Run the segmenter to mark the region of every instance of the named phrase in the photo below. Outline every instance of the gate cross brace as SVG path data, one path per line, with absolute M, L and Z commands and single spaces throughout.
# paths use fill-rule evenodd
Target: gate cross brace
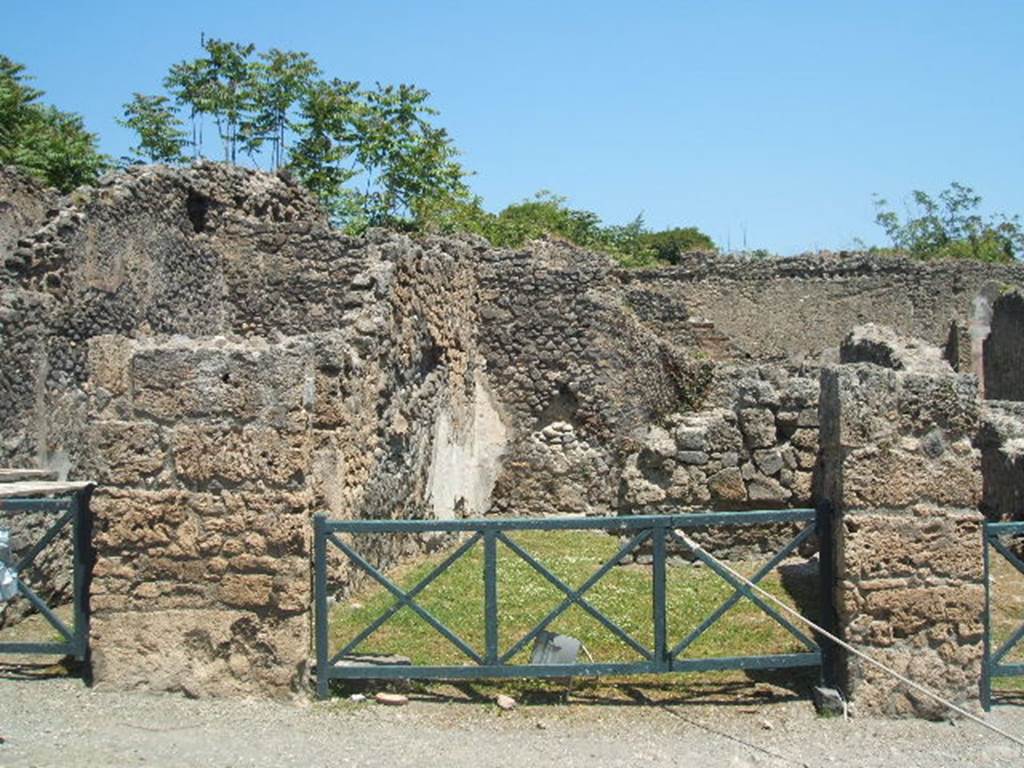
M 734 589 L 733 595 L 700 626 L 671 651 L 671 657 L 675 658 L 699 637 L 742 597 L 746 597 L 766 614 L 773 619 L 810 650 L 815 651 L 819 648 L 809 637 L 753 592 L 751 588 L 724 569 L 713 559 L 699 549 L 692 552 L 696 557 L 703 562 Z M 813 531 L 813 527 L 808 527 L 784 548 L 751 579 L 755 584 L 763 578 Z M 670 535 L 677 541 L 687 546 L 685 541 L 674 531 Z
M 611 558 L 607 561 L 577 589 L 568 591 L 565 600 L 551 612 L 536 626 L 511 647 L 500 659 L 501 664 L 506 663 L 524 648 L 528 643 L 545 630 L 547 626 L 574 604 L 578 603 L 584 594 L 592 587 L 627 554 L 632 551 L 650 536 L 651 530 L 647 529 L 642 531 L 631 539 Z
M 503 532 L 499 532 L 498 537 L 502 542 L 546 579 L 587 612 L 609 630 L 646 659 L 650 661 L 653 657 L 652 653 L 634 639 L 624 630 L 585 599 L 582 595 L 575 595 L 574 590 L 537 560 L 528 552 L 508 537 Z
M 997 664 L 1024 638 L 1024 622 L 1011 636 L 991 657 L 990 663 Z M 990 536 L 990 543 L 1019 573 L 1024 574 L 1024 562 L 995 536 Z
M 57 617 L 46 603 L 23 581 L 22 576 L 26 570 L 32 567 L 36 558 L 56 537 L 74 516 L 76 510 L 72 507 L 66 510 L 62 516 L 52 524 L 46 532 L 19 561 L 13 568 L 15 581 L 19 592 L 39 611 L 51 626 L 59 632 L 67 642 L 74 642 L 74 636 L 71 630 Z
M 415 595 L 406 592 L 396 585 L 354 550 L 339 539 L 333 534 L 328 534 L 327 539 L 337 547 L 351 560 L 396 597 L 401 603 L 400 607 L 406 605 L 467 656 L 478 664 L 483 664 L 483 659 L 464 641 L 449 629 L 428 611 L 417 604 L 414 599 Z M 438 575 L 451 562 L 445 561 L 432 576 Z M 460 555 L 469 548 L 464 544 L 458 553 Z M 473 538 L 467 544 L 476 542 Z

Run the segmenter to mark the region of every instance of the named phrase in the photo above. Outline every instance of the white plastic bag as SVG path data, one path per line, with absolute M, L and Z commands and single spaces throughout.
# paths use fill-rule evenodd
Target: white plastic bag
M 4 529 L 0 529 L 0 603 L 12 599 L 18 595 L 18 589 L 16 577 L 16 572 L 6 564 L 11 560 L 10 545 L 10 535 L 8 530 Z

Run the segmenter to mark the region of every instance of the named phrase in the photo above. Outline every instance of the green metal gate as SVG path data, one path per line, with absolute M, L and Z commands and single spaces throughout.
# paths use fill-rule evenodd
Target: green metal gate
M 1024 539 L 1024 522 L 989 522 L 984 525 L 984 571 L 985 595 L 984 654 L 981 693 L 982 706 L 988 712 L 991 708 L 993 678 L 1001 677 L 1024 676 L 1024 663 L 1007 661 L 1009 657 L 1016 649 L 1024 649 L 1024 623 L 1020 624 L 998 648 L 993 649 L 994 629 L 993 625 L 992 550 L 1009 563 L 1017 574 L 1024 575 L 1024 562 L 1009 545 L 1008 540 L 1016 537 L 1018 546 Z
M 48 642 L 0 642 L 0 654 L 51 654 L 71 656 L 83 662 L 88 658 L 89 619 L 88 606 L 89 581 L 91 572 L 91 537 L 89 503 L 92 487 L 79 485 L 80 489 L 70 494 L 52 498 L 0 498 L 0 528 L 6 515 L 54 512 L 56 519 L 16 562 L 0 564 L 11 579 L 17 596 L 25 598 L 57 633 L 60 639 Z M 37 558 L 67 527 L 71 527 L 72 549 L 73 626 L 69 627 L 56 615 L 51 607 L 29 584 L 25 575 L 31 573 Z
M 770 558 L 750 579 L 757 584 L 805 543 L 819 542 L 819 592 L 828 604 L 822 610 L 826 629 L 834 629 L 834 612 L 831 606 L 833 575 L 831 508 L 699 513 L 679 515 L 590 518 L 535 518 L 456 520 L 329 520 L 322 515 L 315 518 L 314 551 L 317 691 L 320 697 L 327 697 L 331 679 L 443 679 L 529 677 L 563 677 L 738 669 L 819 668 L 826 683 L 833 683 L 835 651 L 825 638 L 806 635 L 749 587 L 700 550 L 691 554 L 733 589 L 732 595 L 685 637 L 669 638 L 666 617 L 666 573 L 669 543 L 687 548 L 676 530 L 795 523 L 800 531 Z M 617 663 L 519 664 L 511 661 L 571 606 L 578 606 L 639 655 L 639 661 Z M 395 666 L 341 662 L 402 607 L 408 607 L 461 652 L 467 661 L 460 665 L 434 666 L 407 665 Z M 485 647 L 476 649 L 415 601 L 418 595 L 475 546 L 483 546 Z M 736 603 L 746 597 L 800 642 L 802 652 L 708 658 L 689 658 L 685 652 Z M 339 551 L 392 595 L 395 603 L 341 648 L 329 648 L 328 548 Z M 643 645 L 587 600 L 586 594 L 624 558 L 643 546 L 651 547 L 651 616 L 653 624 L 653 647 Z M 431 533 L 461 534 L 468 537 L 421 581 L 408 590 L 399 587 L 341 537 L 374 534 L 426 534 Z M 625 544 L 575 589 L 563 581 L 509 535 L 515 531 L 587 531 L 602 530 L 629 537 Z M 499 547 L 526 563 L 565 596 L 562 601 L 528 632 L 509 641 L 502 636 L 498 612 L 500 593 L 497 568 Z

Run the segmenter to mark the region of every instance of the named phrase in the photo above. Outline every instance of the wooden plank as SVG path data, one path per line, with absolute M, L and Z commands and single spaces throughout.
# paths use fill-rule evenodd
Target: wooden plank
M 34 481 L 57 481 L 57 472 L 52 470 L 42 469 L 10 468 L 4 468 L 0 467 L 0 483 L 6 483 L 33 480 Z
M 65 481 L 61 482 L 49 481 L 18 481 L 20 482 L 0 483 L 0 499 L 51 496 L 68 496 L 95 484 L 91 481 Z

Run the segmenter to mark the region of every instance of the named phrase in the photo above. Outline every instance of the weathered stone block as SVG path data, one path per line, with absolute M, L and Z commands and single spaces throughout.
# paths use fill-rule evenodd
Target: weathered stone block
M 761 449 L 753 451 L 754 462 L 763 474 L 769 476 L 777 474 L 783 468 L 784 463 L 782 455 L 778 449 L 773 448 L 771 449 Z
M 181 424 L 173 429 L 171 438 L 174 466 L 178 479 L 186 484 L 199 486 L 218 481 L 228 485 L 263 482 L 272 486 L 285 487 L 301 482 L 310 464 L 311 440 L 307 434 L 282 432 L 269 426 L 247 425 L 240 429 L 214 425 Z
M 130 394 L 131 384 L 130 366 L 135 350 L 135 341 L 127 337 L 114 335 L 102 335 L 90 339 L 88 343 L 88 370 L 89 380 L 94 396 L 110 399 L 116 402 L 127 401 Z
M 962 439 L 970 442 L 977 433 L 980 417 L 980 401 L 977 379 L 973 374 L 930 375 L 912 372 L 898 375 L 898 429 L 901 435 L 920 435 L 925 431 L 938 430 L 949 443 Z
M 306 429 L 308 420 L 305 412 L 312 406 L 313 386 L 310 351 L 303 344 L 271 345 L 259 341 L 245 345 L 221 341 L 206 342 L 201 345 L 177 341 L 164 346 L 138 349 L 132 361 L 133 402 L 136 410 L 160 421 L 174 421 L 187 418 L 230 418 L 245 421 L 258 419 L 279 429 Z
M 152 613 L 138 612 L 127 614 L 104 612 L 94 617 L 92 623 L 95 686 L 100 689 L 136 689 L 181 692 L 193 697 L 257 695 L 281 698 L 301 694 L 304 683 L 304 672 L 310 648 L 309 621 L 305 615 L 276 619 L 243 610 L 202 610 L 176 609 Z
M 839 564 L 841 576 L 866 590 L 889 588 L 903 583 L 922 582 L 926 576 L 970 582 L 980 580 L 979 564 L 982 557 L 981 515 L 973 510 L 946 510 L 926 504 L 909 508 L 905 514 L 869 513 L 849 513 L 844 516 Z M 909 580 L 900 583 L 893 579 Z
M 264 574 L 228 574 L 221 580 L 219 593 L 221 602 L 228 606 L 252 608 L 262 608 L 267 607 L 272 603 L 274 578 L 270 575 Z
M 756 476 L 747 483 L 747 491 L 750 501 L 767 502 L 775 504 L 783 502 L 791 498 L 792 492 L 773 478 L 760 476 Z
M 821 428 L 820 440 L 827 450 L 835 451 L 890 442 L 896 438 L 898 421 L 897 373 L 868 363 L 824 368 L 821 377 L 822 390 L 820 406 Z
M 766 448 L 774 446 L 776 442 L 776 429 L 774 416 L 770 410 L 762 408 L 749 408 L 739 411 L 740 425 L 748 446 L 752 448 Z
M 161 430 L 155 423 L 139 421 L 96 421 L 86 426 L 87 451 L 85 459 L 87 472 L 100 486 L 138 486 L 154 481 L 164 468 L 166 453 Z
M 702 466 L 708 464 L 709 458 L 707 453 L 700 451 L 681 451 L 676 454 L 676 458 L 683 464 L 697 466 Z
M 728 503 L 745 501 L 747 497 L 746 488 L 740 469 L 733 467 L 728 467 L 709 477 L 708 482 L 708 488 L 713 497 L 722 502 Z
M 980 470 L 980 454 L 966 442 L 959 442 L 936 459 L 927 456 L 917 445 L 910 451 L 892 447 L 870 446 L 849 451 L 843 466 L 843 503 L 848 509 L 907 508 L 922 502 L 961 508 L 976 507 L 981 500 L 982 486 Z

